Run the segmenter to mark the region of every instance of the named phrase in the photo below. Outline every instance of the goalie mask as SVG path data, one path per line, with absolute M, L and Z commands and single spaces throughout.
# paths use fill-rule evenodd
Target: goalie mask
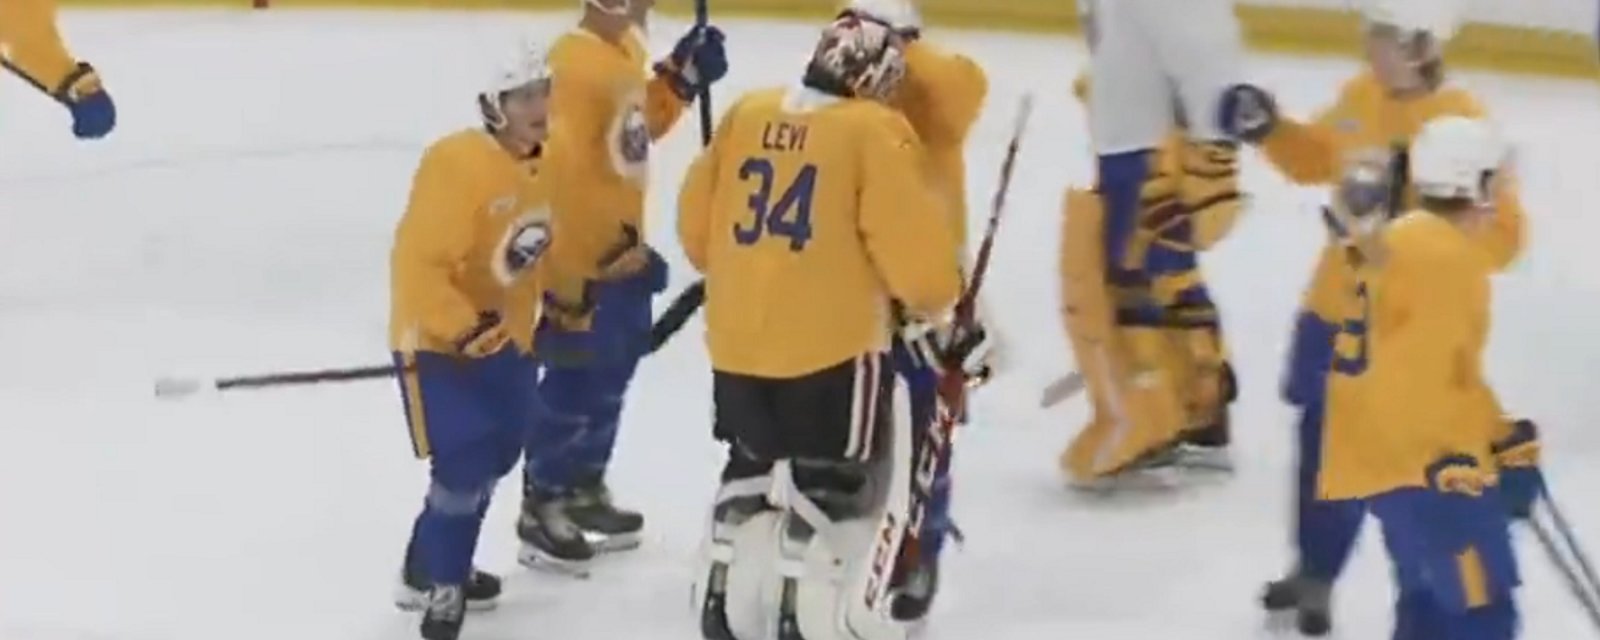
M 902 41 L 887 24 L 846 13 L 825 28 L 807 71 L 806 85 L 837 95 L 885 101 L 895 90 L 904 76 L 905 64 L 900 48 Z
M 919 37 L 923 26 L 921 15 L 911 0 L 849 0 L 841 10 L 840 16 L 854 16 L 884 24 L 900 36 L 908 40 L 913 40 Z

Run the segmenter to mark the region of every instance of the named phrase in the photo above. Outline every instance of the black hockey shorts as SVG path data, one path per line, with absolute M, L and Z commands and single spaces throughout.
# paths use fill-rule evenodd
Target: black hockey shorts
M 713 371 L 714 437 L 729 444 L 729 462 L 723 473 L 723 482 L 762 475 L 779 459 L 827 463 L 865 463 L 873 460 L 890 435 L 894 373 L 887 353 L 868 353 L 813 373 L 793 378 L 768 378 Z

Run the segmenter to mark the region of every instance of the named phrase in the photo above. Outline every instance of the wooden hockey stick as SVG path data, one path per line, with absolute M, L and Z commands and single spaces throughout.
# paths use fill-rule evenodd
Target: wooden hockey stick
M 183 399 L 200 392 L 219 392 L 238 389 L 259 389 L 263 388 L 365 380 L 396 377 L 402 370 L 392 364 L 363 367 L 286 372 L 258 375 L 220 378 L 210 380 L 172 377 L 158 379 L 154 386 L 156 397 L 162 399 Z

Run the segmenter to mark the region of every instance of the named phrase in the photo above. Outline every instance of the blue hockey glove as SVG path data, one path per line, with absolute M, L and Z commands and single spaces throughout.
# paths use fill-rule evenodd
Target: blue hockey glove
M 578 326 L 560 313 L 553 315 L 549 313 L 547 303 L 547 312 L 535 329 L 534 342 L 534 355 L 540 362 L 561 367 L 574 367 L 586 365 L 594 360 L 594 335 L 589 326 Z
M 1258 86 L 1247 84 L 1237 84 L 1226 89 L 1221 97 L 1218 113 L 1218 127 L 1228 135 L 1251 144 L 1258 144 L 1267 137 L 1278 124 L 1279 117 L 1274 97 Z
M 67 107 L 73 119 L 73 134 L 80 139 L 96 139 L 104 137 L 114 128 L 116 121 L 116 111 L 114 103 L 104 88 L 98 74 L 89 63 L 79 62 L 74 71 L 64 79 L 52 96 Z
M 1511 435 L 1493 444 L 1491 448 L 1500 469 L 1500 495 L 1510 517 L 1517 519 L 1529 519 L 1534 504 L 1541 493 L 1544 481 L 1539 464 L 1541 446 L 1537 426 L 1530 420 L 1523 419 L 1513 422 Z
M 696 25 L 677 42 L 669 56 L 653 65 L 657 75 L 667 79 L 674 93 L 685 102 L 692 101 L 701 91 L 723 78 L 729 69 L 724 43 L 726 37 L 719 28 L 709 25 Z

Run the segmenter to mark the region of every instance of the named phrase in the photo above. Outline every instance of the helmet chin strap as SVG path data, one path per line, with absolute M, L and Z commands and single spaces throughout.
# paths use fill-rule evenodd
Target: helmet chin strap
M 626 1 L 622 2 L 619 7 L 609 7 L 604 5 L 602 0 L 584 0 L 584 4 L 597 10 L 604 14 L 616 17 L 628 17 L 630 12 L 630 2 Z

